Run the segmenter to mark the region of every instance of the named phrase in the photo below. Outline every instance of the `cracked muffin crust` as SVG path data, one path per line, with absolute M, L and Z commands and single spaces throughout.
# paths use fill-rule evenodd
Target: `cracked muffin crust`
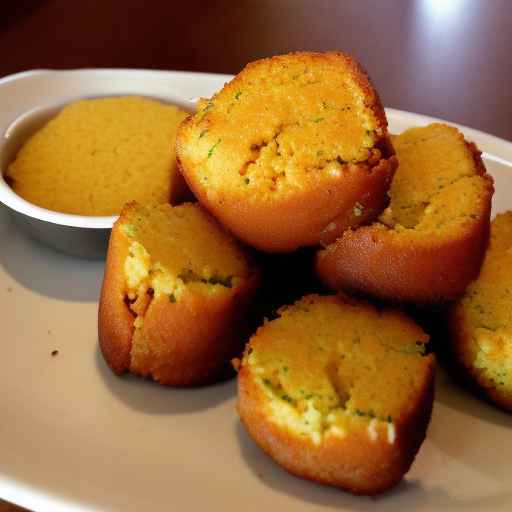
M 176 151 L 179 166 L 187 182 L 201 203 L 234 234 L 248 244 L 267 252 L 286 252 L 304 246 L 333 241 L 348 227 L 370 221 L 378 215 L 387 204 L 387 190 L 397 163 L 387 132 L 387 121 L 379 99 L 363 69 L 350 57 L 342 53 L 308 53 L 304 52 L 268 58 L 251 63 L 211 99 L 200 102 L 197 113 L 183 122 L 178 131 Z
M 470 284 L 465 293 L 451 309 L 449 323 L 454 354 L 458 362 L 476 385 L 490 400 L 503 409 L 512 412 L 512 211 L 496 216 L 491 225 L 491 236 L 489 246 L 478 278 Z
M 174 208 L 167 204 L 147 206 L 132 203 L 126 206 L 112 230 L 99 307 L 99 341 L 104 358 L 114 372 L 121 374 L 127 371 L 152 378 L 161 384 L 174 385 L 191 385 L 209 382 L 223 376 L 231 358 L 240 353 L 248 332 L 248 311 L 259 285 L 259 270 L 252 267 L 247 256 L 238 245 L 199 205 L 188 203 Z
M 457 129 L 443 124 L 433 124 L 426 127 L 410 129 L 393 139 L 399 161 L 399 165 L 390 188 L 390 203 L 375 223 L 356 229 L 349 229 L 335 242 L 317 254 L 316 267 L 321 280 L 334 290 L 349 289 L 392 301 L 409 301 L 417 303 L 434 303 L 454 299 L 461 295 L 469 283 L 478 273 L 488 241 L 493 181 L 486 171 L 475 145 L 467 142 Z
M 397 311 L 376 309 L 369 304 L 338 296 L 309 295 L 292 305 L 280 309 L 278 318 L 264 324 L 251 339 L 247 346 L 239 368 L 237 409 L 244 425 L 253 439 L 277 462 L 293 474 L 308 479 L 336 486 L 357 494 L 377 494 L 397 484 L 408 470 L 425 436 L 432 409 L 435 362 L 433 355 L 423 355 L 428 336 L 411 320 Z

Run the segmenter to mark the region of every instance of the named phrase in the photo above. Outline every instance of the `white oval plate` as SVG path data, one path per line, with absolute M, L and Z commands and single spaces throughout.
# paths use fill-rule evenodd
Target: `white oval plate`
M 439 373 L 436 402 L 427 438 L 410 472 L 396 489 L 377 499 L 354 497 L 335 489 L 316 485 L 288 475 L 259 450 L 242 430 L 234 410 L 235 385 L 233 381 L 209 388 L 185 390 L 163 388 L 137 378 L 116 378 L 104 364 L 98 349 L 96 324 L 97 304 L 103 264 L 70 259 L 32 241 L 16 229 L 5 208 L 0 208 L 0 307 L 2 323 L 2 361 L 0 373 L 0 497 L 34 510 L 61 511 L 107 510 L 138 511 L 199 510 L 224 511 L 242 507 L 245 512 L 268 510 L 303 511 L 394 511 L 509 511 L 512 500 L 512 418 L 453 385 L 443 373 Z M 41 104 L 68 101 L 82 95 L 140 93 L 182 101 L 211 94 L 230 77 L 207 74 L 126 70 L 84 70 L 59 72 L 46 71 L 17 75 L 0 81 L 0 130 L 24 111 Z M 486 153 L 486 164 L 496 181 L 494 213 L 512 207 L 512 143 L 463 127 L 462 131 Z M 392 132 L 433 121 L 426 117 L 389 109 L 388 116 Z

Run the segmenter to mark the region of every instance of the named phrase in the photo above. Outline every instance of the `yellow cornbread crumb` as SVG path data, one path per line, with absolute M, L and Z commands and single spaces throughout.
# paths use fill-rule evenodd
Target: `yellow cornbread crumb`
M 408 302 L 422 304 L 446 302 L 460 297 L 468 285 L 477 275 L 487 246 L 493 190 L 493 178 L 487 174 L 478 149 L 474 144 L 465 140 L 462 133 L 453 127 L 437 123 L 423 127 L 410 129 L 392 138 L 399 164 L 389 190 L 390 204 L 380 215 L 377 222 L 345 232 L 317 256 L 317 270 L 322 281 L 334 290 L 351 290 L 394 302 Z
M 26 141 L 7 171 L 7 177 L 14 191 L 25 199 L 41 207 L 60 212 L 84 215 L 112 215 L 119 214 L 123 205 L 133 199 L 141 203 L 174 201 L 183 191 L 184 184 L 176 168 L 174 143 L 178 125 L 188 114 L 179 108 L 146 98 L 130 96 L 81 100 L 67 106 L 40 130 Z
M 473 154 L 466 143 L 463 136 L 456 128 L 442 124 L 436 123 L 424 127 L 412 128 L 397 136 L 391 137 L 400 163 L 392 182 L 389 193 L 391 199 L 390 204 L 380 217 L 380 221 L 403 235 L 424 237 L 431 233 L 437 236 L 450 234 L 460 229 L 461 225 L 471 220 L 482 193 L 487 188 L 486 179 L 479 175 L 480 171 L 476 165 Z
M 142 206 L 133 204 L 128 209 L 122 229 L 131 242 L 128 256 L 124 264 L 128 298 L 132 301 L 131 309 L 141 316 L 149 300 L 148 289 L 155 298 L 167 293 L 171 302 L 178 301 L 185 288 L 192 288 L 201 293 L 210 293 L 221 292 L 223 288 L 230 288 L 241 278 L 248 276 L 250 271 L 244 256 L 229 236 L 197 204 L 187 203 L 173 208 L 168 204 Z
M 491 225 L 491 238 L 479 276 L 467 289 L 458 306 L 463 313 L 464 323 L 463 327 L 467 337 L 459 348 L 462 354 L 463 362 L 484 388 L 490 390 L 495 399 L 504 403 L 512 411 L 512 211 L 496 216 Z
M 244 356 L 243 365 L 247 365 L 267 399 L 268 416 L 278 425 L 289 429 L 299 435 L 308 436 L 318 446 L 326 436 L 344 437 L 351 432 L 364 431 L 373 443 L 380 439 L 390 444 L 396 441 L 395 421 L 413 409 L 422 392 L 426 377 L 430 371 L 431 359 L 423 354 L 428 337 L 415 325 L 396 312 L 378 310 L 343 301 L 336 297 L 324 297 L 312 295 L 302 299 L 292 306 L 282 308 L 277 319 L 266 323 L 252 338 Z
M 323 180 L 327 183 L 341 177 L 347 165 L 365 162 L 374 157 L 374 144 L 385 134 L 385 126 L 373 108 L 369 88 L 361 86 L 361 78 L 354 70 L 354 64 L 334 53 L 320 55 L 304 54 L 276 57 L 250 64 L 236 78 L 210 99 L 201 101 L 192 122 L 187 128 L 180 145 L 182 160 L 187 161 L 187 167 L 193 168 L 199 182 L 212 190 L 250 190 L 252 195 L 260 197 L 277 194 L 284 195 L 295 193 L 312 180 Z

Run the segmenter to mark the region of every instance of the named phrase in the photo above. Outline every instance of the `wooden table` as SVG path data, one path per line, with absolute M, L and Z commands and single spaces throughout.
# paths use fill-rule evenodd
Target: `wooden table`
M 33 68 L 119 67 L 192 70 L 235 74 L 249 61 L 265 56 L 297 50 L 342 49 L 356 56 L 367 69 L 386 106 L 434 116 L 473 127 L 512 141 L 512 8 L 510 0 L 252 0 L 241 1 L 152 0 L 19 0 L 0 3 L 0 76 Z M 0 512 L 20 510 L 0 501 Z

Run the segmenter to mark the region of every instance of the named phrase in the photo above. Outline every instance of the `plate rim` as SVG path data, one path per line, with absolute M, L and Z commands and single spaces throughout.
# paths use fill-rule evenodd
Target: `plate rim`
M 70 511 L 83 512 L 98 509 L 93 503 L 87 503 L 58 495 L 42 487 L 25 483 L 21 480 L 10 477 L 6 472 L 0 472 L 0 498 L 17 505 L 35 510 Z M 409 125 L 422 125 L 434 122 L 447 123 L 458 128 L 467 136 L 476 143 L 483 152 L 483 157 L 495 160 L 502 164 L 512 168 L 512 142 L 480 130 L 439 118 L 393 108 L 385 108 L 387 116 L 398 119 Z M 194 71 L 123 68 L 44 69 L 27 70 L 5 76 L 0 79 L 0 93 L 5 84 L 23 80 L 38 75 L 46 74 L 77 73 L 91 73 L 95 74 L 122 73 L 160 74 L 164 76 L 175 76 L 179 75 L 193 79 L 207 79 L 230 80 L 234 75 Z

